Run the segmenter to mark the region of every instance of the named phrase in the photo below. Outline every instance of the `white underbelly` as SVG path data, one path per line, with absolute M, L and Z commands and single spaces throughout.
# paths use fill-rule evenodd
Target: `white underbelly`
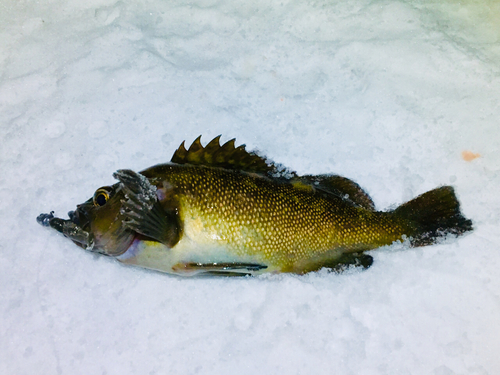
M 123 263 L 137 266 L 182 276 L 192 276 L 203 273 L 216 271 L 221 273 L 228 272 L 232 273 L 234 272 L 248 274 L 260 274 L 264 272 L 272 272 L 278 270 L 270 269 L 259 259 L 252 258 L 247 256 L 240 256 L 228 250 L 227 246 L 221 246 L 216 243 L 200 244 L 192 241 L 185 235 L 172 249 L 163 244 L 155 241 L 145 241 L 136 239 L 126 252 L 116 258 Z M 249 270 L 245 268 L 241 268 L 241 264 L 254 264 L 266 266 L 266 268 L 254 270 Z M 220 269 L 219 265 L 230 265 L 235 264 L 234 270 L 229 267 L 223 267 L 226 269 Z

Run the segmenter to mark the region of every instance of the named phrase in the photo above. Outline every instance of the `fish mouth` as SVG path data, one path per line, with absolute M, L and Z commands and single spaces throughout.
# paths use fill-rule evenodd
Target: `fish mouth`
M 90 221 L 89 217 L 87 213 L 83 208 L 83 205 L 77 205 L 77 209 L 74 211 L 69 211 L 68 214 L 69 220 L 84 230 L 88 231 L 88 230 L 90 226 Z
M 92 250 L 94 246 L 94 241 L 93 237 L 88 230 L 89 224 L 90 223 L 88 218 L 84 211 L 78 206 L 77 210 L 68 212 L 69 219 L 62 219 L 54 216 L 54 211 L 52 211 L 48 214 L 40 214 L 37 218 L 37 222 L 43 226 L 52 228 L 58 231 L 81 247 L 87 250 Z

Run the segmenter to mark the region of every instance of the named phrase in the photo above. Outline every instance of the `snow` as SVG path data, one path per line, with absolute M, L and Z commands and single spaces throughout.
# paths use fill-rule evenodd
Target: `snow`
M 500 4 L 495 0 L 429 2 L 421 0 L 274 1 L 270 0 L 118 1 L 114 0 L 54 1 L 4 1 L 0 3 L 0 231 L 0 374 L 365 374 L 500 374 L 500 327 L 500 195 L 500 121 Z M 36 215 L 54 210 L 60 217 L 91 196 L 98 187 L 113 183 L 112 173 L 121 168 L 140 170 L 167 160 L 184 139 L 188 144 L 201 134 L 205 143 L 219 134 L 236 140 L 301 173 L 336 173 L 354 179 L 369 192 L 379 209 L 388 209 L 442 184 L 454 185 L 465 215 L 474 221 L 474 233 L 417 250 L 395 245 L 371 252 L 376 261 L 370 269 L 338 275 L 321 272 L 304 276 L 286 275 L 240 279 L 222 278 L 184 279 L 124 266 L 111 259 L 84 252 L 65 238 L 36 224 Z

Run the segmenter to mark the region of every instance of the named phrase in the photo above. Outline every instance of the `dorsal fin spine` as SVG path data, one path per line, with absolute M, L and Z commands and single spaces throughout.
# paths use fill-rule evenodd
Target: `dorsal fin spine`
M 204 148 L 201 142 L 201 136 L 197 137 L 190 147 L 186 150 L 184 141 L 175 152 L 171 160 L 173 163 L 184 164 L 203 165 L 209 167 L 237 170 L 265 175 L 270 177 L 279 172 L 274 164 L 269 162 L 264 158 L 252 152 L 246 151 L 244 144 L 236 147 L 234 138 L 226 142 L 221 146 L 220 141 L 220 135 L 212 139 Z

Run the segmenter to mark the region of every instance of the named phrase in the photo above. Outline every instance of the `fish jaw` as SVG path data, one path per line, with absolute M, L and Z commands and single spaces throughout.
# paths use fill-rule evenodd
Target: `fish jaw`
M 92 235 L 87 231 L 83 229 L 77 224 L 70 219 L 66 220 L 64 219 L 58 218 L 53 215 L 54 211 L 53 211 L 48 214 L 40 214 L 37 218 L 37 222 L 43 226 L 49 227 L 54 229 L 68 238 L 81 247 L 87 250 L 92 251 L 94 247 L 94 239 Z

